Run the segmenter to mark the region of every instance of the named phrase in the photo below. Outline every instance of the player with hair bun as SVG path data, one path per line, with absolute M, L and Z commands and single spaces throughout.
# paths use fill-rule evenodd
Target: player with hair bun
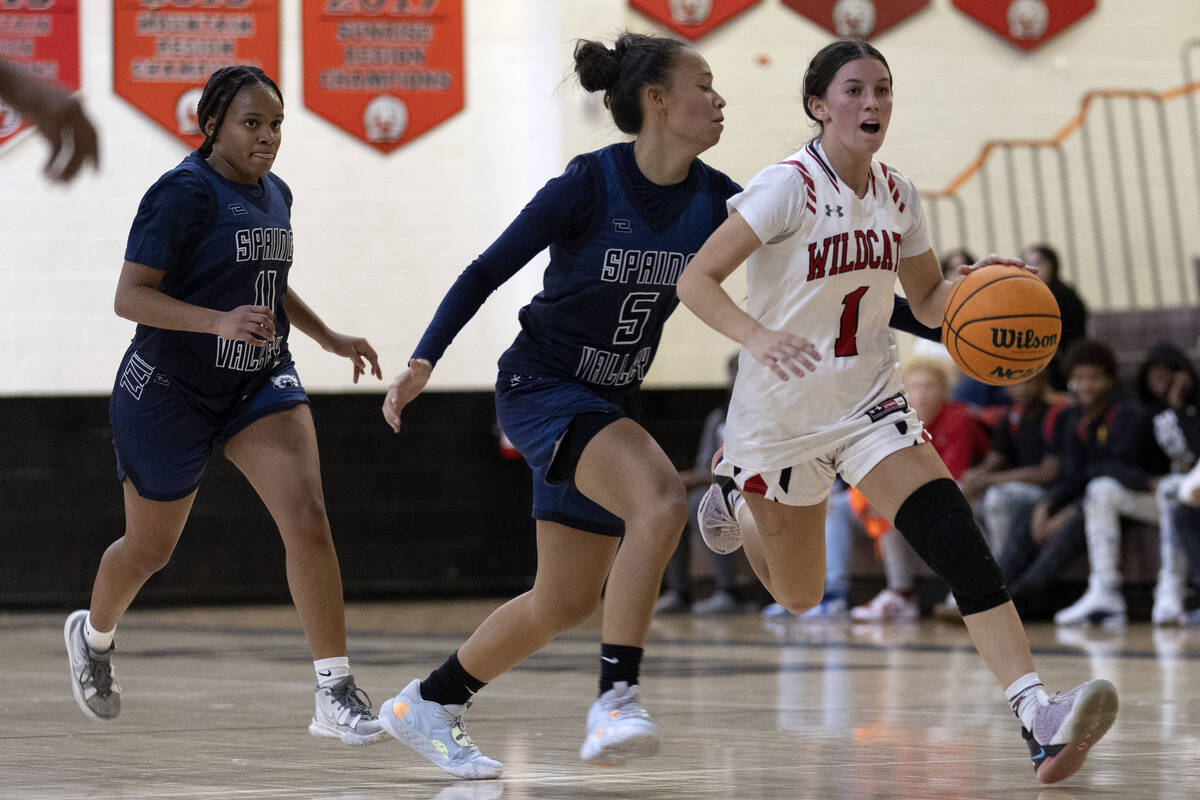
M 276 84 L 257 67 L 229 66 L 212 73 L 197 104 L 205 142 L 147 190 L 133 222 L 115 298 L 116 313 L 139 324 L 118 371 L 110 402 L 110 417 L 126 512 L 126 532 L 104 552 L 93 587 L 90 610 L 74 611 L 64 629 L 75 699 L 88 717 L 109 721 L 120 714 L 120 691 L 111 670 L 116 625 L 145 582 L 169 561 L 188 517 L 208 459 L 217 446 L 242 471 L 274 517 L 285 547 L 288 581 L 314 660 L 317 682 L 310 734 L 362 745 L 388 738 L 349 671 L 340 570 L 325 510 L 313 419 L 286 341 L 293 324 L 329 352 L 352 360 L 354 382 L 367 370 L 382 379 L 376 352 L 365 339 L 332 331 L 287 284 L 292 260 L 291 191 L 271 170 L 281 139 L 284 100 Z
M 544 248 L 551 252 L 543 290 L 519 312 L 520 334 L 499 360 L 496 400 L 499 424 L 531 467 L 538 557 L 534 587 L 493 612 L 457 651 L 423 681 L 414 680 L 379 711 L 387 730 L 452 775 L 471 778 L 497 777 L 502 764 L 483 756 L 464 730 L 462 714 L 475 692 L 593 614 L 604 596 L 599 693 L 589 712 L 581 758 L 593 764 L 616 764 L 658 751 L 661 732 L 641 704 L 639 673 L 645 639 L 665 569 L 688 515 L 683 486 L 669 458 L 638 422 L 640 385 L 653 360 L 665 321 L 677 304 L 675 284 L 687 261 L 726 216 L 725 202 L 741 187 L 697 158 L 720 140 L 725 100 L 715 91 L 710 66 L 694 48 L 677 39 L 625 33 L 610 47 L 598 41 L 579 41 L 574 54 L 576 76 L 585 91 L 601 91 L 616 127 L 635 139 L 575 157 L 562 175 L 548 182 L 495 242 L 461 274 L 440 305 L 407 366 L 390 385 L 382 410 L 387 423 L 398 432 L 403 408 L 422 392 L 439 357 L 488 296 Z M 896 301 L 894 325 L 928 336 L 902 301 Z
M 1039 782 L 1059 782 L 1081 766 L 1088 750 L 1114 722 L 1119 701 L 1109 681 L 1093 680 L 1050 699 L 1035 669 L 1023 627 L 969 506 L 908 404 L 896 367 L 898 360 L 886 323 L 898 277 L 918 321 L 937 326 L 954 282 L 944 278 L 932 249 L 917 190 L 903 174 L 873 159 L 885 138 L 893 106 L 891 70 L 880 51 L 860 39 L 826 45 L 810 62 L 803 85 L 804 110 L 820 129 L 818 135 L 796 154 L 764 169 L 729 204 L 729 216 L 690 262 L 678 284 L 678 297 L 706 323 L 743 345 L 726 431 L 725 451 L 714 471 L 725 483 L 712 485 L 700 510 L 702 534 L 725 552 L 743 542 L 754 570 L 779 603 L 796 614 L 820 602 L 824 575 L 824 516 L 829 488 L 838 472 L 895 526 L 954 593 L 974 643 L 1019 717 Z M 747 264 L 747 311 L 743 311 L 720 285 L 744 260 Z M 991 255 L 961 272 L 993 263 L 1023 264 Z
M 451 774 L 467 778 L 496 778 L 503 765 L 482 755 L 465 731 L 461 715 L 475 692 L 593 614 L 604 596 L 599 695 L 590 711 L 581 757 L 590 763 L 613 764 L 658 751 L 660 730 L 640 703 L 639 674 L 642 651 L 662 576 L 688 514 L 683 489 L 671 460 L 638 422 L 639 388 L 657 348 L 665 320 L 677 304 L 674 284 L 686 261 L 725 217 L 725 201 L 738 186 L 697 157 L 720 140 L 725 100 L 715 91 L 710 67 L 695 49 L 676 39 L 625 33 L 610 47 L 598 41 L 579 41 L 575 50 L 575 73 L 585 91 L 600 91 L 618 129 L 636 138 L 573 158 L 562 175 L 549 181 L 498 239 L 462 273 L 440 305 L 406 368 L 392 383 L 382 408 L 386 421 L 398 432 L 402 409 L 422 392 L 439 357 L 490 294 L 547 246 L 551 252 L 542 290 L 519 314 L 521 332 L 500 359 L 495 398 L 500 425 L 532 468 L 538 558 L 534 586 L 494 611 L 455 653 L 423 681 L 415 680 L 379 710 L 387 731 Z

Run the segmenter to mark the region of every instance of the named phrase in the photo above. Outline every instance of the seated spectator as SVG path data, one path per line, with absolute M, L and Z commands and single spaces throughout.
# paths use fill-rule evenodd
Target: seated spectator
M 1160 568 L 1155 587 L 1152 621 L 1155 625 L 1174 624 L 1181 618 L 1187 581 L 1187 559 L 1181 553 L 1175 525 L 1176 507 L 1180 505 L 1179 490 L 1187 472 L 1195 466 L 1200 449 L 1200 386 L 1195 369 L 1183 351 L 1171 343 L 1160 343 L 1150 350 L 1140 369 L 1137 383 L 1139 398 L 1153 411 L 1155 439 L 1170 461 L 1171 473 L 1159 480 L 1156 491 L 1160 536 Z
M 1055 420 L 1066 404 L 1052 404 L 1049 392 L 1048 377 L 1044 371 L 1021 383 L 1008 387 L 1013 403 L 992 430 L 990 449 L 979 464 L 967 469 L 960 480 L 964 494 L 972 504 L 980 503 L 985 536 L 998 559 L 1009 531 L 1021 524 L 1027 526 L 1034 506 L 1045 497 L 1046 486 L 1054 479 L 1058 468 L 1057 459 L 1047 456 L 1047 442 L 1051 437 Z
M 1147 522 L 1157 522 L 1158 511 L 1154 490 L 1159 477 L 1168 471 L 1169 462 L 1155 440 L 1152 411 L 1138 399 L 1110 403 L 1101 415 L 1081 415 L 1076 435 L 1067 439 L 1068 444 L 1085 443 L 1083 469 L 1070 474 L 1063 473 L 1050 494 L 1050 501 L 1061 504 L 1067 497 L 1081 502 L 1089 563 L 1088 589 L 1079 601 L 1055 614 L 1055 624 L 1122 623 L 1126 620 L 1126 605 L 1122 590 L 1122 576 L 1119 570 L 1121 518 L 1129 518 Z M 1073 360 L 1068 383 L 1072 392 L 1079 392 L 1080 382 L 1091 383 L 1096 387 L 1107 386 L 1110 400 L 1116 370 L 1115 359 L 1107 347 L 1099 345 L 1110 360 L 1103 367 L 1083 365 Z M 1084 430 L 1090 434 L 1086 440 L 1077 433 Z M 1080 342 L 1071 352 L 1089 345 Z
M 988 451 L 988 439 L 986 431 L 965 406 L 948 400 L 950 379 L 948 369 L 938 360 L 913 357 L 902 366 L 901 375 L 908 401 L 922 422 L 929 439 L 956 480 Z M 868 603 L 851 610 L 851 619 L 858 621 L 915 621 L 919 615 L 915 591 L 915 570 L 920 561 L 906 541 L 892 529 L 881 537 L 880 542 L 887 584 L 886 588 Z
M 1062 323 L 1062 327 L 1058 349 L 1048 368 L 1051 387 L 1057 391 L 1067 390 L 1065 360 L 1072 344 L 1086 336 L 1087 308 L 1074 288 L 1060 279 L 1059 258 L 1057 252 L 1047 244 L 1037 244 L 1026 248 L 1020 256 L 1029 267 L 1033 268 L 1050 289 L 1059 307 Z
M 1181 477 L 1176 488 L 1175 503 L 1171 510 L 1171 526 L 1175 534 L 1175 541 L 1186 558 L 1193 582 L 1200 583 L 1200 464 L 1197 464 L 1191 471 Z M 1189 612 L 1181 613 L 1176 621 L 1190 627 L 1200 627 L 1200 608 Z

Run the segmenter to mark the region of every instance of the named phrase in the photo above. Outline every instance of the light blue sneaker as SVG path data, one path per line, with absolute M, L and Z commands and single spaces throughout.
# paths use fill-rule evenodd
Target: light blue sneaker
M 502 763 L 483 756 L 465 729 L 463 714 L 470 704 L 456 705 L 443 705 L 423 699 L 420 692 L 420 680 L 413 679 L 399 694 L 383 703 L 379 713 L 379 720 L 389 734 L 455 777 L 467 779 L 490 779 L 499 777 L 503 768 Z
M 639 702 L 639 686 L 620 681 L 594 701 L 588 713 L 586 738 L 579 754 L 584 761 L 599 766 L 621 766 L 633 758 L 655 755 L 660 748 L 661 730 Z
M 797 619 L 811 621 L 830 621 L 848 618 L 849 610 L 847 599 L 837 596 L 827 596 L 816 606 L 798 615 L 791 613 L 779 603 L 773 603 L 765 607 L 761 613 L 764 619 L 775 620 Z

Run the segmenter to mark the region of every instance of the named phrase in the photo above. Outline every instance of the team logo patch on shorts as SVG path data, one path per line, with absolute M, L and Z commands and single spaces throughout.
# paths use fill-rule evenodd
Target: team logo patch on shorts
M 891 414 L 899 412 L 907 412 L 909 408 L 906 398 L 902 393 L 898 393 L 887 398 L 865 412 L 872 422 L 876 422 Z
M 294 374 L 284 373 L 272 377 L 271 380 L 275 388 L 282 389 L 296 387 L 300 386 L 299 380 Z

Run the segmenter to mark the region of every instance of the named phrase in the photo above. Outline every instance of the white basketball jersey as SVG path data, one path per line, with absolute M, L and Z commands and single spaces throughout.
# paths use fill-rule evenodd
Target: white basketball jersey
M 918 193 L 906 177 L 873 160 L 867 190 L 861 199 L 837 177 L 817 141 L 780 163 L 765 167 L 727 206 L 741 215 L 764 244 L 747 261 L 748 313 L 769 329 L 784 330 L 812 341 L 821 356 L 815 372 L 783 381 L 743 349 L 727 422 L 725 458 L 742 468 L 766 471 L 800 464 L 837 446 L 839 424 L 864 413 L 881 399 L 900 390 L 895 345 L 889 326 L 899 262 L 931 249 Z

